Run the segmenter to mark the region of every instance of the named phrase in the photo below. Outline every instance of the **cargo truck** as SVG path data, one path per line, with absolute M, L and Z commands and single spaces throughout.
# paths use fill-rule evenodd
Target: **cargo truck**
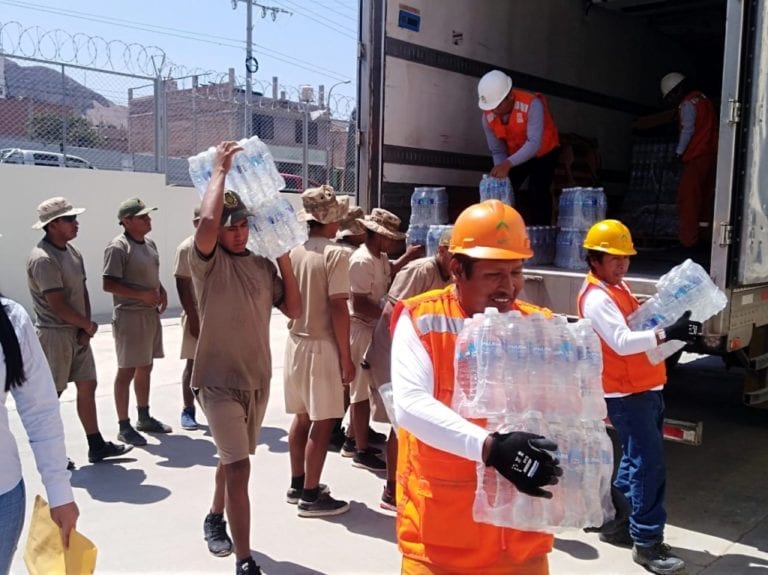
M 451 216 L 478 199 L 478 181 L 492 166 L 477 107 L 478 78 L 494 68 L 510 74 L 516 87 L 545 95 L 561 134 L 574 133 L 598 143 L 601 161 L 597 177 L 609 196 L 609 217 L 619 217 L 630 186 L 633 138 L 638 119 L 664 111 L 658 83 L 667 72 L 678 71 L 694 79 L 719 107 L 719 139 L 714 215 L 705 265 L 716 284 L 728 295 L 728 308 L 706 323 L 704 333 L 688 350 L 722 356 L 728 365 L 739 364 L 745 368 L 744 402 L 749 405 L 768 408 L 768 162 L 761 155 L 768 147 L 768 2 L 759 0 L 362 0 L 360 14 L 359 72 L 359 111 L 357 122 L 359 203 L 367 208 L 382 206 L 408 220 L 410 195 L 415 186 L 445 186 L 449 192 Z M 576 298 L 585 274 L 546 266 L 528 268 L 524 298 L 562 313 L 576 314 Z M 659 246 L 636 257 L 627 279 L 640 296 L 653 294 L 655 281 L 673 265 Z

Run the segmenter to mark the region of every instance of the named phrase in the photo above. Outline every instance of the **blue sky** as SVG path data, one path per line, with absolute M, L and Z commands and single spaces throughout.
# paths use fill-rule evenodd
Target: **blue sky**
M 0 24 L 15 21 L 27 27 L 37 26 L 46 31 L 60 29 L 70 34 L 80 33 L 128 43 L 135 43 L 162 48 L 170 61 L 189 69 L 211 70 L 222 73 L 233 66 L 239 76 L 244 76 L 246 5 L 241 1 L 235 11 L 230 0 L 69 0 L 62 2 L 51 0 L 0 0 Z M 270 82 L 273 76 L 278 76 L 280 83 L 289 86 L 325 84 L 327 92 L 331 85 L 341 80 L 353 80 L 350 84 L 336 86 L 333 94 L 355 97 L 358 0 L 257 0 L 261 4 L 289 11 L 294 14 L 279 13 L 275 21 L 269 16 L 262 18 L 260 8 L 254 6 L 254 54 L 260 67 L 254 77 L 257 81 Z

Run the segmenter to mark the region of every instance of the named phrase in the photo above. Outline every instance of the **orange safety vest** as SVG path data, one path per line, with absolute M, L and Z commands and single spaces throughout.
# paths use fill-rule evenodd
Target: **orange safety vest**
M 482 569 L 503 561 L 522 563 L 551 552 L 554 537 L 548 534 L 510 529 L 473 521 L 472 511 L 476 488 L 476 462 L 430 447 L 401 426 L 398 437 L 397 490 L 398 511 L 396 528 L 399 547 L 404 556 L 452 573 L 483 573 Z M 403 309 L 408 310 L 413 325 L 431 359 L 434 370 L 434 397 L 442 403 L 451 407 L 454 385 L 454 352 L 456 339 L 467 316 L 459 301 L 456 286 L 452 285 L 442 289 L 434 290 L 397 303 L 390 325 L 395 326 Z M 515 302 L 514 308 L 525 314 L 541 312 L 551 316 L 550 311 L 522 302 Z M 486 420 L 469 420 L 484 427 Z
M 657 365 L 651 364 L 645 353 L 639 353 L 628 355 L 619 355 L 600 337 L 603 359 L 603 385 L 605 393 L 639 393 L 663 384 L 666 380 L 666 370 L 664 361 Z M 590 289 L 602 289 L 615 302 L 622 314 L 626 318 L 639 307 L 638 301 L 631 293 L 627 284 L 622 282 L 623 289 L 605 284 L 589 272 L 578 296 L 578 305 L 579 317 L 583 317 L 583 300 Z
M 497 138 L 506 142 L 508 154 L 513 154 L 523 146 L 527 140 L 528 114 L 530 105 L 534 98 L 538 98 L 542 102 L 544 118 L 544 125 L 541 143 L 535 157 L 541 157 L 559 146 L 559 138 L 558 131 L 549 110 L 546 98 L 541 94 L 512 89 L 515 101 L 506 124 L 502 122 L 502 118 L 491 111 L 484 112 L 485 119 Z
M 700 91 L 693 91 L 686 95 L 682 102 L 690 102 L 695 107 L 696 113 L 694 132 L 681 158 L 684 163 L 704 155 L 714 155 L 717 149 L 718 129 L 715 109 L 710 99 Z

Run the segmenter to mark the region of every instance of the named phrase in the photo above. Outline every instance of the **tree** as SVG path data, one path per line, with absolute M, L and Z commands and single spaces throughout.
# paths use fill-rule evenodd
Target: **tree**
M 98 132 L 84 117 L 72 115 L 64 117 L 52 112 L 36 112 L 29 121 L 28 130 L 32 139 L 50 143 L 64 143 L 65 119 L 66 121 L 66 144 L 81 147 L 97 147 L 102 143 L 102 139 Z

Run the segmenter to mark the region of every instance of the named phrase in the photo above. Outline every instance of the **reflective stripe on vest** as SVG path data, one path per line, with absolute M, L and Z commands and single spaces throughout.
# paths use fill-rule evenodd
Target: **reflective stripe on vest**
M 553 119 L 549 111 L 547 100 L 544 95 L 513 89 L 515 101 L 513 109 L 510 113 L 507 123 L 503 123 L 501 118 L 492 112 L 485 112 L 484 116 L 495 136 L 506 143 L 508 155 L 512 155 L 522 147 L 527 140 L 528 114 L 530 105 L 534 98 L 538 98 L 542 104 L 544 123 L 541 144 L 535 156 L 540 157 L 551 151 L 559 145 L 559 135 Z
M 619 355 L 600 337 L 603 359 L 603 387 L 605 393 L 638 393 L 666 383 L 666 370 L 663 362 L 658 365 L 651 364 L 645 353 L 640 353 L 628 355 Z M 590 289 L 601 289 L 614 301 L 625 319 L 638 308 L 639 304 L 626 283 L 622 282 L 623 289 L 605 284 L 589 272 L 579 293 L 577 302 L 579 317 L 583 317 L 583 300 Z
M 438 566 L 449 572 L 481 572 L 484 566 L 492 565 L 502 557 L 510 558 L 517 563 L 547 554 L 552 548 L 553 536 L 546 534 L 507 529 L 473 521 L 472 510 L 476 487 L 476 463 L 427 445 L 401 426 L 398 435 L 397 494 L 398 504 L 397 528 L 398 544 L 404 555 L 424 563 Z M 454 353 L 457 336 L 467 316 L 459 302 L 456 285 L 440 289 L 399 302 L 393 313 L 394 326 L 403 309 L 407 310 L 415 330 L 431 359 L 434 373 L 434 397 L 450 408 L 454 386 Z M 514 308 L 526 313 L 537 311 L 550 315 L 549 311 L 517 301 Z M 485 425 L 483 420 L 471 420 L 479 425 Z
M 685 96 L 683 102 L 689 101 L 695 108 L 696 114 L 694 132 L 682 156 L 682 161 L 686 162 L 702 156 L 715 154 L 717 149 L 718 130 L 716 112 L 711 100 L 704 94 L 698 91 L 694 91 Z

